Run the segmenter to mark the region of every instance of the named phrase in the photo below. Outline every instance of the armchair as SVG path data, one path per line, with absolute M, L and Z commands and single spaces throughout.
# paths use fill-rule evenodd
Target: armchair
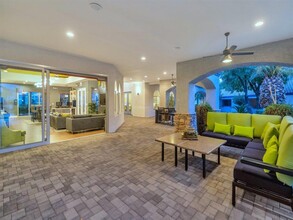
M 1 129 L 1 141 L 2 139 L 1 148 L 6 147 L 12 144 L 20 142 L 24 142 L 22 143 L 25 144 L 25 139 L 26 131 L 18 130 L 13 130 L 7 127 L 6 124 L 3 119 L 0 119 Z

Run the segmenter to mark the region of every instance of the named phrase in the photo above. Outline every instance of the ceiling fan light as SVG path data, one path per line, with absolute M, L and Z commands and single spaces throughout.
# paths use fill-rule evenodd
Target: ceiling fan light
M 230 54 L 226 55 L 225 55 L 223 60 L 221 61 L 224 63 L 228 63 L 232 62 L 232 58 Z

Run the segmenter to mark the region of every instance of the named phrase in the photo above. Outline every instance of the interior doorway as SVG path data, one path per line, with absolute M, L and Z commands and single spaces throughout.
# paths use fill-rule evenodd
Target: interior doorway
M 53 72 L 52 70 L 50 80 L 50 96 L 49 94 L 50 102 L 50 142 L 53 143 L 76 138 L 105 132 L 106 108 L 107 103 L 106 100 L 106 78 L 102 77 L 90 77 L 82 75 L 71 74 L 66 72 Z
M 125 92 L 124 95 L 124 113 L 128 115 L 131 115 L 132 109 L 132 93 L 130 92 Z

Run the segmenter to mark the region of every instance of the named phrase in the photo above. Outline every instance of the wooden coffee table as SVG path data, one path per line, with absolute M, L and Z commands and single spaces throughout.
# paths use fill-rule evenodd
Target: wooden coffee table
M 175 166 L 177 166 L 178 160 L 178 146 L 181 150 L 181 148 L 185 149 L 185 170 L 188 170 L 188 150 L 192 151 L 194 157 L 194 152 L 200 153 L 202 155 L 203 167 L 203 178 L 207 177 L 206 176 L 206 155 L 208 155 L 212 152 L 217 149 L 218 151 L 218 164 L 220 164 L 220 147 L 227 142 L 226 141 L 226 140 L 202 136 L 198 135 L 198 140 L 183 140 L 182 137 L 181 133 L 175 133 L 170 135 L 169 135 L 159 138 L 156 139 L 157 142 L 161 142 L 162 144 L 162 161 L 164 161 L 164 144 L 168 144 L 174 146 Z

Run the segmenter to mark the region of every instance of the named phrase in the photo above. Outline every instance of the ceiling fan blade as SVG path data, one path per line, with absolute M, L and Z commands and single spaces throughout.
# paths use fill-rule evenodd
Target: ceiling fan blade
M 238 47 L 236 45 L 232 45 L 229 50 L 232 52 L 233 51 Z
M 252 55 L 255 53 L 251 51 L 244 51 L 242 52 L 233 52 L 232 55 Z

